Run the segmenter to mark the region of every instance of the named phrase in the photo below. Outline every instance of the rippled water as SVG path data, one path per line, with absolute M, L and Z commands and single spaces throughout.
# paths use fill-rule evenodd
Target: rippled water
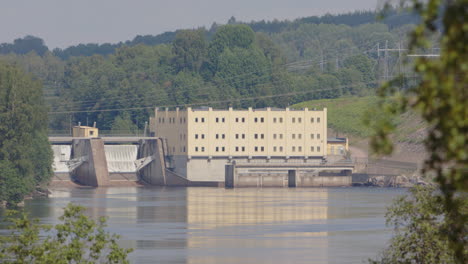
M 31 200 L 26 202 L 26 208 L 35 217 L 47 223 L 54 223 L 68 202 L 73 202 L 88 207 L 88 214 L 94 217 L 108 216 L 109 231 L 122 235 L 122 245 L 136 249 L 130 256 L 132 263 L 327 263 L 361 263 L 370 257 L 374 257 L 385 244 L 391 234 L 385 226 L 384 212 L 395 196 L 405 193 L 405 189 L 365 188 L 306 188 L 238 189 L 228 190 L 221 188 L 131 188 L 67 189 L 55 189 L 50 197 Z

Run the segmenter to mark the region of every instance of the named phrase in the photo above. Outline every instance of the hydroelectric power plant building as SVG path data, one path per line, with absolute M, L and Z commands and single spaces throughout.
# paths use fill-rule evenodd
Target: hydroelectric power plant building
M 304 167 L 303 174 L 307 175 L 307 168 L 321 165 L 326 161 L 327 151 L 327 109 L 318 110 L 302 109 L 303 110 L 269 108 L 240 110 L 228 109 L 214 109 L 208 107 L 196 109 L 191 108 L 168 110 L 155 109 L 155 115 L 150 120 L 150 129 L 154 136 L 166 140 L 169 167 L 178 175 L 192 182 L 225 182 L 226 164 L 237 164 L 239 175 L 257 170 L 258 173 L 278 174 L 282 172 L 287 174 L 287 168 L 300 166 Z M 314 168 L 308 171 L 318 177 L 318 169 Z M 341 179 L 337 185 L 348 185 Z M 243 166 L 251 169 L 239 169 Z

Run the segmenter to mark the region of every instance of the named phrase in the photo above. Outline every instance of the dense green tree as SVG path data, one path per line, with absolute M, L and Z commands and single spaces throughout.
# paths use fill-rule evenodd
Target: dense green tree
M 365 83 L 369 83 L 375 80 L 375 76 L 373 72 L 372 63 L 370 59 L 366 56 L 361 54 L 357 55 L 346 58 L 343 62 L 343 66 L 346 68 L 350 69 L 354 69 L 360 72 L 362 76 L 362 81 Z
M 23 196 L 33 191 L 34 187 L 46 183 L 51 175 L 52 154 L 47 135 L 47 112 L 42 97 L 42 88 L 39 82 L 33 80 L 15 67 L 0 62 L 0 159 L 2 163 L 0 167 L 0 183 L 1 187 L 0 199 L 10 205 L 14 205 L 23 200 Z
M 437 189 L 433 186 L 418 186 L 410 190 L 410 195 L 398 197 L 388 209 L 386 215 L 387 225 L 394 227 L 395 233 L 391 240 L 390 246 L 380 254 L 379 259 L 370 262 L 376 264 L 405 263 L 454 263 L 454 254 L 449 248 L 449 242 L 447 237 L 442 231 L 448 227 L 443 206 L 437 194 Z
M 17 264 L 29 263 L 38 264 L 94 263 L 129 263 L 127 256 L 133 250 L 122 248 L 117 244 L 118 235 L 112 234 L 104 230 L 106 226 L 106 220 L 103 216 L 97 222 L 83 214 L 85 208 L 71 204 L 69 204 L 64 210 L 63 216 L 59 217 L 60 223 L 53 226 L 40 225 L 37 220 L 30 220 L 25 213 L 9 212 L 9 216 L 6 220 L 10 223 L 11 234 L 0 241 L 0 259 L 2 263 Z
M 247 49 L 251 47 L 254 42 L 255 38 L 255 34 L 251 28 L 245 25 L 226 25 L 218 28 L 211 41 L 208 50 L 208 54 L 210 65 L 211 70 L 214 74 L 218 69 L 218 60 L 219 56 L 223 53 L 225 49 L 230 48 L 228 49 L 240 48 Z
M 184 70 L 194 71 L 198 72 L 203 63 L 206 58 L 207 50 L 207 43 L 205 37 L 205 30 L 182 30 L 177 33 L 172 45 L 174 55 L 174 62 L 177 72 Z
M 42 39 L 37 37 L 28 35 L 23 38 L 19 38 L 14 40 L 13 44 L 8 43 L 4 43 L 0 44 L 0 53 L 7 54 L 7 53 L 26 54 L 33 51 L 37 53 L 40 57 L 48 51 L 48 47 L 44 43 Z

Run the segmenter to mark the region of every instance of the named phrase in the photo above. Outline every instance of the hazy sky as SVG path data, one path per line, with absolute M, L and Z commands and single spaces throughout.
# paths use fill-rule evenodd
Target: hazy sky
M 201 26 L 209 27 L 214 22 L 225 24 L 231 15 L 242 21 L 282 19 L 291 19 L 314 15 L 322 15 L 326 13 L 339 13 L 357 10 L 366 10 L 375 9 L 379 0 L 164 0 L 19 0 L 0 0 L 0 43 L 11 42 L 15 39 L 27 35 L 34 35 L 44 39 L 49 48 L 64 47 L 81 43 L 100 43 L 109 42 L 113 43 L 132 39 L 137 35 L 156 35 L 164 32 L 182 28 L 195 28 Z

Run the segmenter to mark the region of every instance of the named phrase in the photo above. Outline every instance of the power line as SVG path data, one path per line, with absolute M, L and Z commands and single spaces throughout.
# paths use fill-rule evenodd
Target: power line
M 84 110 L 78 111 L 69 111 L 53 112 L 49 112 L 49 114 L 66 114 L 79 113 L 102 112 L 123 111 L 130 110 L 139 110 L 150 109 L 158 107 L 163 108 L 168 107 L 166 108 L 177 107 L 187 107 L 199 105 L 203 105 L 208 103 L 213 104 L 217 104 L 233 102 L 238 102 L 251 100 L 271 98 L 287 96 L 292 96 L 301 94 L 305 94 L 315 92 L 329 91 L 341 89 L 346 88 L 351 88 L 363 84 L 378 83 L 376 82 L 369 82 L 367 83 L 361 83 L 353 85 L 340 86 L 333 88 L 313 89 L 315 90 L 293 92 L 273 95 L 258 96 L 252 97 L 243 98 L 239 98 L 224 100 L 205 102 L 185 104 L 165 105 L 156 105 L 136 107 L 125 108 L 111 109 Z

